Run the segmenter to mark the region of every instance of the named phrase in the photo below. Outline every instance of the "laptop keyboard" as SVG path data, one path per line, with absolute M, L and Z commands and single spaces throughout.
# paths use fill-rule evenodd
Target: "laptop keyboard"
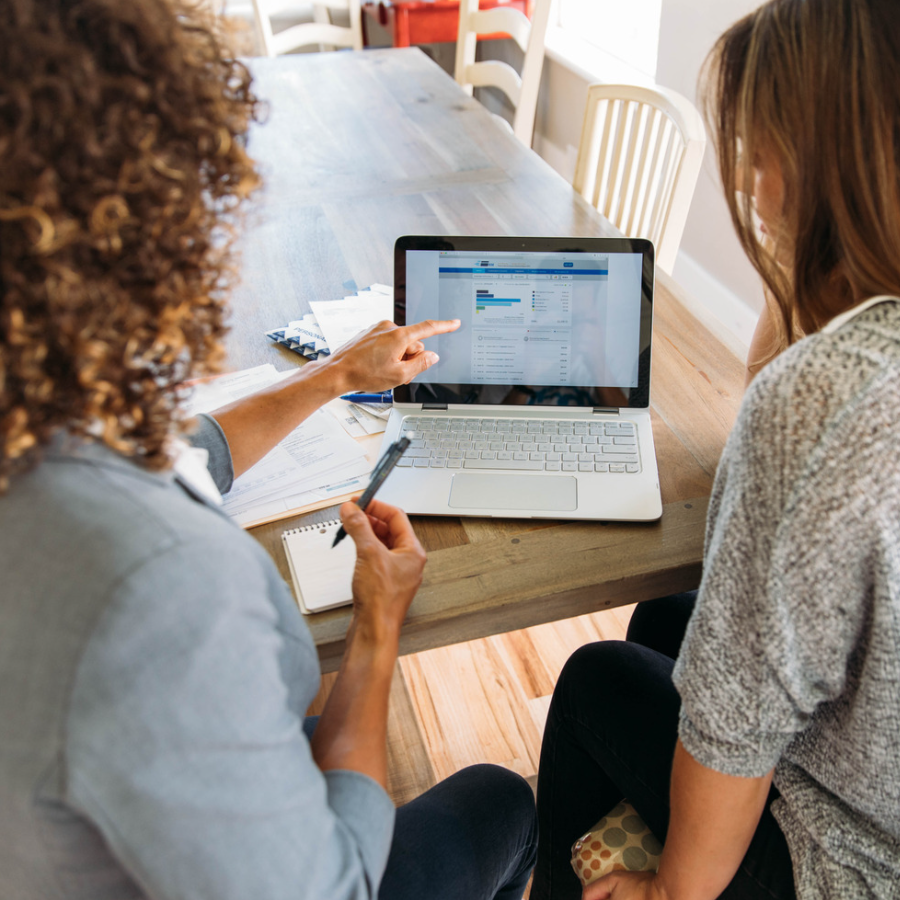
M 410 439 L 410 446 L 397 465 L 403 467 L 528 471 L 571 472 L 636 473 L 641 471 L 635 424 L 630 422 L 582 422 L 571 420 L 408 416 L 402 423 L 401 433 Z

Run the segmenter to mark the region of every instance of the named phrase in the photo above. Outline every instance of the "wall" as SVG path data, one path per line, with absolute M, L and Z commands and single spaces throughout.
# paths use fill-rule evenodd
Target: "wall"
M 673 275 L 702 306 L 747 344 L 763 301 L 758 277 L 747 261 L 736 239 L 720 187 L 711 146 L 709 144 Z M 758 5 L 758 0 L 662 0 L 657 82 L 676 90 L 696 102 L 696 84 L 702 62 L 718 35 L 729 25 Z M 561 62 L 551 49 L 546 58 L 533 147 L 566 178 L 572 178 L 588 83 L 603 79 L 575 70 Z
M 708 149 L 681 245 L 681 254 L 672 275 L 715 312 L 717 283 L 723 288 L 722 305 L 732 307 L 735 299 L 757 314 L 763 307 L 763 296 L 758 275 L 746 259 L 734 233 L 723 195 L 711 145 Z M 657 81 L 678 91 L 696 102 L 696 85 L 702 62 L 718 36 L 735 21 L 759 5 L 758 0 L 663 0 L 657 74 Z M 740 308 L 731 310 L 732 318 L 740 316 Z M 717 310 L 721 314 L 728 314 L 727 310 Z

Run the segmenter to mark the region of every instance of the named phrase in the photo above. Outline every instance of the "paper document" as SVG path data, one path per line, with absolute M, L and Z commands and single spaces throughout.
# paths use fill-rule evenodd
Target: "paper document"
M 271 363 L 215 377 L 211 379 L 196 382 L 186 387 L 189 392 L 179 404 L 187 417 L 193 417 L 199 413 L 212 411 L 270 385 L 291 374 L 290 370 L 280 374 Z
M 349 410 L 352 415 L 367 434 L 383 433 L 386 429 L 387 417 L 382 417 L 371 412 L 369 408 L 360 404 L 350 403 Z
M 368 434 L 365 428 L 361 425 L 350 411 L 348 404 L 339 408 L 334 405 L 329 405 L 329 409 L 336 419 L 350 436 L 354 438 L 363 437 Z
M 368 486 L 370 464 L 365 474 L 296 494 L 287 494 L 257 502 L 245 508 L 237 505 L 228 509 L 228 513 L 237 523 L 246 528 L 256 524 L 275 520 L 307 510 L 333 505 L 352 494 L 359 494 Z
M 334 418 L 323 410 L 317 410 L 286 437 L 266 456 L 235 480 L 230 491 L 223 496 L 223 509 L 244 526 L 288 515 L 302 507 L 318 503 L 329 498 L 362 489 L 367 482 L 371 466 L 360 446 L 344 430 Z M 292 372 L 277 372 L 272 364 L 221 376 L 216 379 L 196 384 L 181 406 L 189 416 L 211 411 L 279 381 Z
M 327 343 L 313 314 L 308 314 L 301 319 L 290 322 L 284 332 L 284 338 L 296 340 L 300 344 L 312 342 L 316 351 L 327 349 Z
M 355 438 L 367 435 L 382 433 L 386 430 L 387 421 L 392 408 L 391 404 L 361 404 L 349 402 L 341 402 L 339 406 L 337 402 L 328 406 L 331 412 L 344 429 L 350 436 Z
M 300 319 L 289 322 L 287 326 L 265 332 L 268 338 L 309 359 L 315 359 L 329 354 L 328 346 L 315 318 L 314 314 L 309 312 Z
M 354 440 L 347 435 L 332 416 L 318 410 L 294 430 L 265 457 L 234 481 L 232 488 L 223 498 L 226 512 L 242 509 L 287 493 L 296 494 L 367 473 L 369 469 L 365 455 Z
M 393 289 L 384 285 L 376 284 L 355 295 L 338 300 L 310 302 L 310 306 L 329 347 L 332 352 L 372 325 L 383 320 L 393 320 Z

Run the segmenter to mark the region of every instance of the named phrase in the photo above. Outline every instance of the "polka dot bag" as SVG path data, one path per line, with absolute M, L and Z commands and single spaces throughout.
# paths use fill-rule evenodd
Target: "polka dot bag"
M 656 871 L 658 867 L 662 846 L 627 800 L 623 800 L 573 845 L 571 864 L 582 885 L 586 885 L 600 877 L 616 870 L 647 871 Z

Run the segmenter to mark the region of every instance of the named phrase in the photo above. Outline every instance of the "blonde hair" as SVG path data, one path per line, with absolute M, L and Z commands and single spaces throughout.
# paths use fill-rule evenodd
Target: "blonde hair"
M 817 329 L 837 313 L 876 293 L 900 294 L 900 19 L 895 0 L 771 0 L 730 28 L 716 43 L 705 65 L 703 90 L 708 124 L 715 141 L 719 167 L 731 216 L 743 247 L 777 304 L 785 344 Z M 747 184 L 754 156 L 762 149 L 775 153 L 785 181 L 785 219 L 790 247 L 765 247 L 755 231 L 750 193 L 730 190 L 737 183 Z

